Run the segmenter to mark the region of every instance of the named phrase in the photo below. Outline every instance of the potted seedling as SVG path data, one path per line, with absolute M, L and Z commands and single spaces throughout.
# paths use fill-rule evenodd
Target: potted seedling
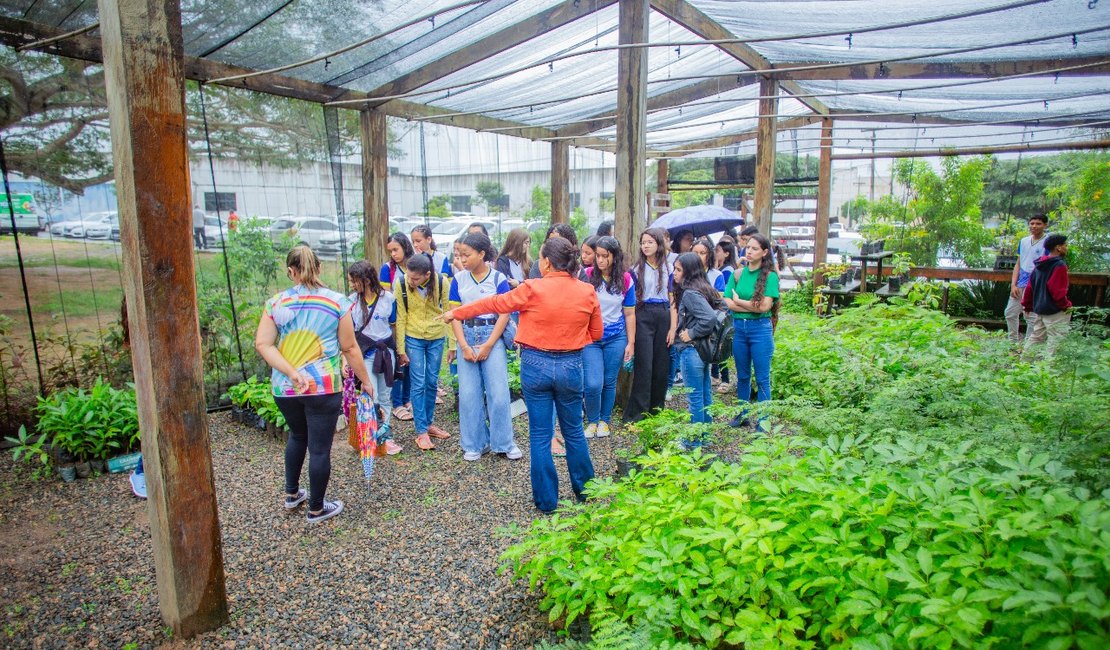
M 888 279 L 888 285 L 891 292 L 899 292 L 904 282 L 908 281 L 908 275 L 911 264 L 911 259 L 909 255 L 905 253 L 899 253 L 893 257 L 890 265 L 891 273 Z

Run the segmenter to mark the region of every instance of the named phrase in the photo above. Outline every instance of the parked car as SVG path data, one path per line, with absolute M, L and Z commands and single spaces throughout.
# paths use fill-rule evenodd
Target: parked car
M 204 235 L 207 248 L 222 248 L 229 233 L 228 225 L 222 222 L 216 217 L 209 216 L 205 218 Z
M 812 238 L 815 234 L 815 228 L 810 226 L 788 226 L 784 228 L 786 235 L 793 238 L 785 239 L 785 246 L 788 253 L 812 253 L 814 249 L 814 242 Z
M 98 221 L 86 223 L 84 227 L 84 236 L 89 239 L 98 239 L 107 240 L 111 238 L 113 231 L 118 232 L 119 225 L 118 212 L 113 212 Z
M 64 229 L 64 236 L 71 238 L 82 238 L 86 237 L 86 229 L 91 226 L 95 228 L 97 225 L 109 224 L 109 228 L 105 237 L 110 234 L 110 224 L 112 218 L 118 218 L 118 212 L 113 211 L 90 213 L 80 220 L 69 222 L 64 222 L 68 224 Z
M 471 224 L 478 223 L 484 226 L 491 236 L 496 236 L 497 232 L 497 222 L 486 219 L 471 217 L 465 217 L 463 218 L 457 218 L 439 222 L 432 227 L 432 233 L 442 239 L 448 239 L 452 240 L 456 239 L 464 233 Z
M 283 217 L 273 221 L 270 228 L 271 240 L 276 244 L 281 244 L 286 234 L 293 236 L 293 244 L 306 244 L 314 249 L 319 248 L 321 237 L 338 233 L 338 224 L 334 221 L 321 217 L 305 217 L 293 218 Z
M 843 255 L 852 256 L 860 254 L 861 246 L 864 241 L 864 237 L 857 232 L 839 229 L 839 228 L 830 228 L 828 240 L 827 249 L 829 255 Z

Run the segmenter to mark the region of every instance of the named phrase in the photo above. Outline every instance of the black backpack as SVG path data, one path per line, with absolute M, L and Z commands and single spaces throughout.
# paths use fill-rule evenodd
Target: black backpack
M 717 309 L 715 313 L 715 318 L 712 331 L 706 336 L 694 340 L 693 344 L 703 362 L 710 364 L 716 364 L 723 363 L 732 356 L 732 346 L 734 330 L 733 318 L 727 309 Z

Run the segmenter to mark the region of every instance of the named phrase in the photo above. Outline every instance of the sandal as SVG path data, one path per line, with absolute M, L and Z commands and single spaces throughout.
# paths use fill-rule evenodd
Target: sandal
M 413 419 L 413 414 L 411 407 L 405 406 L 394 407 L 392 413 L 392 417 L 402 421 L 409 421 Z
M 415 443 L 420 450 L 427 451 L 432 450 L 436 448 L 435 444 L 432 442 L 427 433 L 416 436 Z
M 566 457 L 566 452 L 565 447 L 563 441 L 558 437 L 554 437 L 552 440 L 552 455 L 556 457 Z

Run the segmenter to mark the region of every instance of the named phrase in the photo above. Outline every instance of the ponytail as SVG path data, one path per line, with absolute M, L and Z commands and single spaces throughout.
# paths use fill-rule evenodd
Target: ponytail
M 293 269 L 297 282 L 310 289 L 315 289 L 323 286 L 320 280 L 321 267 L 319 259 L 312 249 L 306 245 L 295 246 L 287 255 L 286 262 L 287 267 Z

